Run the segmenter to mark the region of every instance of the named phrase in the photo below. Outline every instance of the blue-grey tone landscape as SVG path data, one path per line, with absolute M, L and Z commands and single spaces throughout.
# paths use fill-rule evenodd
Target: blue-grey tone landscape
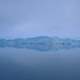
M 0 0 L 0 80 L 80 80 L 80 0 Z

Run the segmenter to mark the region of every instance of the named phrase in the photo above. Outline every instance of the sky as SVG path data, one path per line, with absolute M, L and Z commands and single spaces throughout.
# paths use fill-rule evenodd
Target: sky
M 50 36 L 55 37 L 53 36 L 65 37 L 69 37 L 80 38 L 80 0 L 0 0 L 0 38 L 15 38 L 20 37 L 20 38 L 24 37 L 39 36 Z

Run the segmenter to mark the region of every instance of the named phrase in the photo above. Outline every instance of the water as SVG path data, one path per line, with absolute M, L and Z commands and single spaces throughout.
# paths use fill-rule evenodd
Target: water
M 49 52 L 51 51 L 46 52 L 42 52 L 34 50 L 23 49 L 7 48 L 0 48 L 0 80 L 80 80 L 80 49 L 76 49 L 64 50 L 55 51 Z

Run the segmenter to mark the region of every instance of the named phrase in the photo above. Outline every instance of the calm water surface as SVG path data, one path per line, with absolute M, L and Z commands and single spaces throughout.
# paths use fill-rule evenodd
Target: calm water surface
M 63 50 L 48 52 L 41 52 L 33 50 L 22 49 L 8 48 L 0 48 L 0 80 L 80 80 L 80 49 Z

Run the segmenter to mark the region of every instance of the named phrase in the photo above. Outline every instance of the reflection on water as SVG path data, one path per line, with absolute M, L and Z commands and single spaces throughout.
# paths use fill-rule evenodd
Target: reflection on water
M 6 48 L 5 48 L 1 48 L 0 51 L 0 80 L 80 80 L 80 50 L 78 49 L 74 49 L 61 51 L 45 52 L 41 52 L 32 50 L 31 52 L 31 50 L 23 49 Z

